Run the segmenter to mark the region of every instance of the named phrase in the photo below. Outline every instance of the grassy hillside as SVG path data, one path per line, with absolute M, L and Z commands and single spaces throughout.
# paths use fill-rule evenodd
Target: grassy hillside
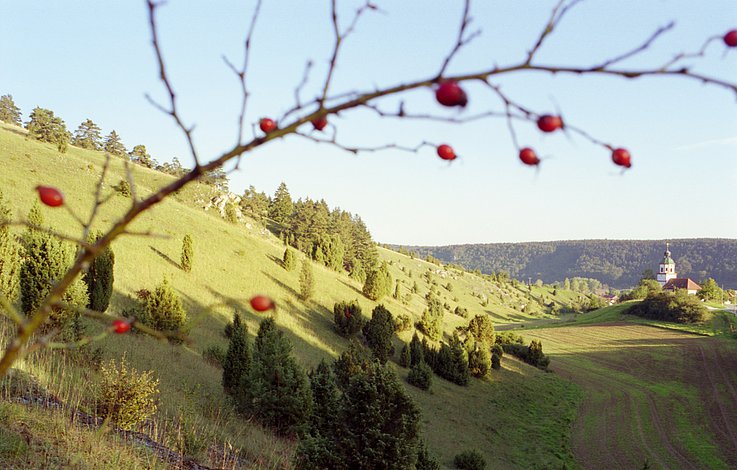
M 262 316 L 248 309 L 248 299 L 259 292 L 270 295 L 279 306 L 275 315 L 279 326 L 287 332 L 299 362 L 308 368 L 345 350 L 348 342 L 333 332 L 331 308 L 336 301 L 357 299 L 367 313 L 377 304 L 360 295 L 362 286 L 345 275 L 314 264 L 316 295 L 305 303 L 297 296 L 299 270 L 287 273 L 279 263 L 285 247 L 258 223 L 228 224 L 215 213 L 206 213 L 200 208 L 212 195 L 211 187 L 195 184 L 146 213 L 132 225 L 131 230 L 156 233 L 155 237 L 127 236 L 112 244 L 116 256 L 114 293 L 110 310 L 119 313 L 129 306 L 136 290 L 153 288 L 166 276 L 185 302 L 191 325 L 192 346 L 172 346 L 141 335 L 114 336 L 100 343 L 103 359 L 126 357 L 135 368 L 154 370 L 160 381 L 161 396 L 158 414 L 146 427 L 162 442 L 211 466 L 222 466 L 222 462 L 258 468 L 289 466 L 295 442 L 277 437 L 237 415 L 221 389 L 221 370 L 204 360 L 201 353 L 210 346 L 227 347 L 221 331 L 236 310 L 243 314 L 253 335 Z M 450 465 L 454 454 L 471 446 L 482 452 L 493 467 L 561 465 L 573 463 L 567 439 L 575 409 L 576 388 L 553 375 L 545 374 L 511 359 L 504 362 L 504 369 L 483 381 L 474 380 L 469 388 L 461 388 L 436 377 L 434 391 L 429 394 L 407 386 L 422 408 L 428 443 L 445 465 Z M 537 299 L 565 306 L 578 295 L 559 289 L 554 297 L 552 288 L 492 283 L 474 275 L 379 249 L 380 258 L 390 263 L 391 275 L 400 282 L 406 295 L 416 282 L 419 290 L 402 301 L 386 298 L 381 301 L 396 315 L 405 314 L 418 321 L 425 307 L 424 295 L 433 288 L 452 311 L 458 305 L 468 308 L 469 316 L 488 313 L 497 324 L 550 317 Z M 0 127 L 0 189 L 12 203 L 15 217 L 25 217 L 35 198 L 34 187 L 38 184 L 57 185 L 65 194 L 68 206 L 84 217 L 92 204 L 94 186 L 105 161 L 100 153 L 70 147 L 66 154 L 59 154 L 53 146 L 28 140 L 20 129 Z M 83 410 L 94 409 L 93 390 L 98 377 L 97 372 L 68 361 L 61 355 L 35 355 L 17 366 L 34 374 L 42 386 L 61 396 L 73 397 L 73 402 Z M 133 171 L 139 197 L 171 181 L 171 176 L 134 165 Z M 44 210 L 45 224 L 70 235 L 78 235 L 79 229 L 66 210 Z M 130 200 L 116 194 L 101 210 L 100 229 L 104 229 L 125 211 Z M 191 233 L 195 248 L 193 271 L 187 274 L 178 267 L 182 236 Z M 105 188 L 106 192 L 124 176 L 122 161 L 114 160 Z M 444 323 L 445 335 L 469 321 L 447 311 Z M 12 411 L 8 429 L 16 429 L 21 419 Z M 145 449 L 131 448 L 140 459 L 151 458 Z M 75 427 L 58 431 L 71 440 Z M 42 442 L 44 436 L 33 431 L 31 442 Z M 29 450 L 17 458 L 36 458 Z M 401 333 L 401 340 L 408 341 L 413 333 Z M 117 445 L 111 435 L 109 446 Z
M 614 288 L 628 288 L 637 284 L 644 270 L 657 271 L 665 246 L 665 240 L 578 240 L 542 242 L 477 244 L 432 247 L 406 247 L 424 256 L 430 254 L 446 263 L 460 264 L 471 270 L 479 269 L 486 273 L 505 270 L 518 279 L 540 278 L 547 282 L 561 281 L 565 278 L 581 277 L 597 279 Z M 690 277 L 698 281 L 711 276 L 726 288 L 737 289 L 737 239 L 671 239 L 671 249 L 680 276 Z

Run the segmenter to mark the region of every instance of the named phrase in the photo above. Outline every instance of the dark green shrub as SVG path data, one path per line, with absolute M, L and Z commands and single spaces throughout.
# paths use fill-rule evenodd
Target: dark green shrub
M 101 312 L 105 312 L 109 306 L 110 300 L 113 290 L 115 257 L 111 247 L 107 246 L 94 258 L 82 279 L 86 285 L 89 298 L 88 308 Z M 90 236 L 88 240 L 90 244 L 94 243 L 103 236 L 101 232 L 97 232 L 94 236 Z
M 491 365 L 492 369 L 497 370 L 501 369 L 501 356 L 496 353 L 493 353 L 491 357 Z
M 311 413 L 312 405 L 311 389 L 306 374 L 291 355 L 292 346 L 289 341 L 277 327 L 273 318 L 267 318 L 262 321 L 254 344 L 250 369 L 247 379 L 241 380 L 238 397 L 240 408 L 255 417 L 264 425 L 271 428 L 279 435 L 295 435 L 306 430 Z
M 247 329 L 247 326 L 242 322 L 239 314 L 235 313 L 233 321 L 230 325 L 230 339 L 227 351 L 222 363 L 223 367 L 222 383 L 226 393 L 235 395 L 242 383 L 243 378 L 249 374 L 251 362 L 251 352 Z
M 468 316 L 468 312 L 467 308 L 459 306 L 457 306 L 454 311 L 454 315 L 455 314 L 462 317 L 463 318 L 467 318 Z
M 308 259 L 304 259 L 302 269 L 300 273 L 299 284 L 300 282 L 300 298 L 303 300 L 309 300 L 313 296 L 315 288 L 314 283 L 314 276 L 311 261 Z
M 433 294 L 428 294 L 427 299 L 428 306 L 424 312 L 418 325 L 420 330 L 431 339 L 435 340 L 439 340 L 442 335 L 442 330 L 443 308 L 442 304 Z
M 400 355 L 399 364 L 403 367 L 409 367 L 411 363 L 411 355 L 410 348 L 408 344 L 404 344 L 401 351 Z
M 413 323 L 411 319 L 408 315 L 404 314 L 400 314 L 395 318 L 394 323 L 394 331 L 399 332 L 407 331 L 412 328 Z
M 392 353 L 392 338 L 394 334 L 394 321 L 391 312 L 382 305 L 378 305 L 372 312 L 372 318 L 367 322 L 362 331 L 365 338 L 368 344 L 375 356 L 382 364 L 386 363 L 389 357 Z
M 390 294 L 391 292 L 393 282 L 387 263 L 382 263 L 382 265 L 376 270 L 370 272 L 367 277 L 363 288 L 363 292 L 366 297 L 372 300 L 377 301 L 385 296 Z
M 479 378 L 486 376 L 491 367 L 491 356 L 488 348 L 485 346 L 477 347 L 468 354 L 469 370 L 472 376 Z
M 409 346 L 410 348 L 410 365 L 412 366 L 425 361 L 424 356 L 424 349 L 422 344 L 418 336 L 415 332 Z
M 11 304 L 17 299 L 19 292 L 20 275 L 22 263 L 22 247 L 10 230 L 8 226 L 0 226 L 0 291 Z M 9 222 L 11 219 L 11 210 L 6 204 L 3 197 L 2 191 L 0 191 L 0 222 Z M 0 312 L 2 311 L 2 307 L 0 307 Z
M 486 466 L 485 458 L 476 450 L 468 450 L 454 456 L 454 464 L 457 469 L 466 470 L 484 470 Z
M 675 293 L 665 292 L 655 293 L 650 295 L 642 301 L 631 306 L 624 313 L 641 317 L 679 323 L 697 323 L 702 321 L 706 313 L 706 309 L 695 296 L 688 295 L 686 291 L 679 289 Z
M 339 302 L 334 305 L 334 322 L 338 333 L 342 336 L 349 338 L 354 336 L 365 326 L 365 321 L 362 314 L 362 310 L 357 301 L 352 301 L 350 302 Z
M 183 238 L 180 262 L 182 269 L 186 272 L 190 272 L 192 268 L 193 259 L 194 257 L 193 242 L 192 238 L 188 233 Z
M 429 390 L 432 382 L 432 370 L 425 362 L 421 362 L 411 367 L 407 379 L 408 383 L 423 390 Z
M 124 197 L 130 198 L 132 195 L 131 188 L 129 182 L 125 179 L 120 179 L 117 185 L 113 186 L 114 190 Z
M 154 414 L 157 408 L 158 380 L 154 378 L 152 371 L 140 372 L 130 367 L 124 356 L 119 365 L 113 360 L 102 364 L 100 369 L 101 377 L 97 393 L 97 411 L 98 415 L 127 430 L 132 428 Z
M 440 465 L 436 458 L 430 454 L 426 444 L 424 441 L 420 441 L 419 446 L 418 444 L 417 460 L 415 464 L 415 470 L 440 470 Z
M 282 265 L 286 271 L 293 271 L 296 267 L 297 260 L 295 252 L 291 248 L 287 247 L 284 252 L 282 261 Z
M 219 367 L 223 367 L 227 353 L 225 349 L 220 346 L 216 345 L 211 345 L 204 349 L 202 353 L 202 356 L 204 360 L 213 365 Z
M 138 319 L 143 323 L 159 331 L 176 331 L 181 329 L 186 324 L 187 318 L 187 314 L 183 306 L 180 298 L 173 289 L 166 277 L 160 285 L 156 287 L 154 291 L 149 294 L 145 301 L 143 313 L 143 317 Z

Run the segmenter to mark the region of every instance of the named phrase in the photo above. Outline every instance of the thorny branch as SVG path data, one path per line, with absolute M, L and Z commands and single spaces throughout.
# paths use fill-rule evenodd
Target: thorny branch
M 165 108 L 157 103 L 147 93 L 146 98 L 151 104 L 172 117 L 178 126 L 185 135 L 194 163 L 195 167 L 193 171 L 196 171 L 200 165 L 199 158 L 193 140 L 192 134 L 194 127 L 187 127 L 183 122 L 178 113 L 176 103 L 176 95 L 170 82 L 167 74 L 165 65 L 158 38 L 158 31 L 156 26 L 155 15 L 156 8 L 162 3 L 147 0 L 149 15 L 149 23 L 152 36 L 152 45 L 157 59 L 159 70 L 159 77 L 168 92 L 170 104 L 170 109 Z
M 338 25 L 336 0 L 332 2 L 332 13 L 335 42 L 327 76 L 319 96 L 306 104 L 299 103 L 300 84 L 295 92 L 297 99 L 296 106 L 286 112 L 279 128 L 266 135 L 254 137 L 248 143 L 240 141 L 229 150 L 204 164 L 199 163 L 192 139 L 192 129 L 184 125 L 176 106 L 176 98 L 168 77 L 158 39 L 155 11 L 160 4 L 147 0 L 152 43 L 159 67 L 159 77 L 170 97 L 170 110 L 151 101 L 154 106 L 173 118 L 183 132 L 197 164 L 191 171 L 140 201 L 135 194 L 132 172 L 127 167 L 127 177 L 134 195 L 130 209 L 100 238 L 84 247 L 85 241 L 74 240 L 77 244 L 83 246 L 73 264 L 61 280 L 54 285 L 39 309 L 28 319 L 23 318 L 16 328 L 16 337 L 8 344 L 0 362 L 0 377 L 4 376 L 14 362 L 25 353 L 33 335 L 48 319 L 54 306 L 58 305 L 65 291 L 97 254 L 119 236 L 132 233 L 126 229 L 136 218 L 175 192 L 223 164 L 270 142 L 293 134 L 320 143 L 329 144 L 353 153 L 391 149 L 414 151 L 434 144 L 423 142 L 414 148 L 392 143 L 369 148 L 353 147 L 337 142 L 335 136 L 325 139 L 306 134 L 298 129 L 317 117 L 337 114 L 354 108 L 367 107 L 382 115 L 373 102 L 381 98 L 423 88 L 428 88 L 437 83 L 438 77 L 434 76 L 371 91 L 348 91 L 330 96 L 329 91 L 342 41 L 352 32 L 360 16 L 367 10 L 377 8 L 368 1 L 358 10 L 349 27 L 341 33 Z M 581 0 L 560 0 L 551 13 L 550 18 L 525 58 L 518 63 L 501 67 L 495 66 L 476 72 L 442 77 L 457 82 L 478 81 L 484 83 L 503 101 L 504 112 L 489 111 L 489 117 L 505 116 L 515 146 L 519 147 L 512 120 L 534 121 L 539 115 L 507 97 L 492 80 L 496 77 L 518 73 L 601 75 L 633 79 L 644 77 L 678 77 L 727 89 L 737 95 L 737 83 L 709 75 L 693 72 L 689 67 L 678 65 L 683 59 L 704 57 L 706 49 L 716 38 L 709 38 L 697 53 L 681 53 L 657 68 L 615 68 L 611 66 L 646 51 L 670 27 L 660 28 L 642 44 L 633 50 L 593 66 L 581 66 L 542 64 L 535 62 L 537 52 L 566 15 Z M 475 35 L 464 35 L 470 20 L 468 7 L 464 12 L 456 45 L 446 59 L 447 63 Z M 611 146 L 591 136 L 581 129 L 566 124 L 566 128 L 584 137 L 595 144 L 611 149 Z M 111 317 L 105 316 L 97 318 L 104 322 Z M 443 62 L 441 73 L 447 68 L 447 64 Z M 307 82 L 307 69 L 302 83 Z M 286 122 L 286 118 L 292 116 L 291 121 Z
M 262 0 L 258 0 L 253 13 L 244 45 L 244 55 L 243 64 L 240 69 L 236 68 L 224 55 L 223 58 L 226 64 L 234 73 L 238 77 L 241 89 L 242 96 L 240 112 L 238 120 L 238 130 L 237 143 L 241 145 L 243 137 L 243 129 L 247 108 L 247 104 L 250 93 L 247 87 L 247 76 L 251 47 L 251 43 L 255 29 L 256 22 L 259 16 L 262 3 Z

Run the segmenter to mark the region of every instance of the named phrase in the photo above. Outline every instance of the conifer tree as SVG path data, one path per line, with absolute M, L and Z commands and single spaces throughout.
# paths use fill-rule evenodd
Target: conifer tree
M 105 312 L 108 308 L 113 291 L 115 257 L 111 247 L 108 245 L 99 253 L 90 264 L 88 271 L 84 274 L 82 279 L 86 285 L 89 298 L 88 308 L 101 312 Z M 102 236 L 102 232 L 98 232 L 93 236 L 91 235 L 88 241 L 91 244 L 95 242 Z
M 413 366 L 424 361 L 424 349 L 417 333 L 415 333 L 410 343 L 410 358 L 411 356 L 410 365 Z
M 12 95 L 7 94 L 0 97 L 0 121 L 17 126 L 21 126 L 21 117 L 20 108 L 18 108 L 13 100 Z
M 409 367 L 411 364 L 411 356 L 410 347 L 409 345 L 405 343 L 402 348 L 400 355 L 400 359 L 399 362 L 400 366 L 405 367 Z
M 178 295 L 173 289 L 167 278 L 164 278 L 162 282 L 156 288 L 146 299 L 144 311 L 141 320 L 144 323 L 160 331 L 173 331 L 178 330 L 184 326 L 187 320 L 187 314 Z
M 377 301 L 385 296 L 390 294 L 393 282 L 386 262 L 384 262 L 378 269 L 369 273 L 363 288 L 363 292 L 366 297 L 372 300 Z
M 8 226 L 0 226 L 0 294 L 4 296 L 6 300 L 12 303 L 17 299 L 19 291 L 20 272 L 22 261 L 22 247 L 10 230 Z M 11 217 L 11 211 L 5 202 L 2 192 L 0 190 L 0 223 L 10 221 Z
M 489 316 L 484 314 L 485 315 L 477 315 L 472 319 L 469 322 L 467 329 L 466 329 L 470 337 L 474 340 L 487 346 L 487 348 L 494 344 L 495 336 L 495 332 L 492 321 Z
M 295 252 L 291 248 L 287 247 L 284 252 L 282 263 L 285 270 L 289 271 L 293 271 L 296 267 L 296 256 Z
M 183 237 L 182 248 L 180 260 L 182 269 L 186 272 L 190 272 L 192 268 L 193 258 L 194 258 L 193 243 L 191 235 L 187 234 Z
M 360 259 L 356 259 L 351 262 L 350 272 L 349 276 L 353 279 L 363 284 L 366 280 L 366 273 L 363 267 L 363 265 Z
M 436 458 L 430 454 L 426 444 L 423 440 L 419 442 L 418 447 L 417 460 L 415 464 L 415 470 L 440 470 L 440 465 Z
M 131 161 L 140 165 L 144 166 L 148 168 L 156 168 L 156 162 L 147 151 L 146 146 L 140 144 L 135 146 L 129 154 Z
M 345 468 L 356 469 L 413 469 L 416 461 L 420 427 L 420 411 L 408 395 L 392 369 L 388 366 L 373 362 L 368 364 L 366 372 L 354 375 L 344 389 L 340 419 L 337 450 L 342 457 L 341 461 Z
M 401 284 L 399 280 L 396 280 L 394 292 L 393 297 L 396 300 L 401 300 L 401 294 L 402 296 L 401 288 Z
M 434 340 L 441 339 L 442 331 L 443 307 L 441 303 L 434 295 L 430 294 L 427 299 L 428 306 L 424 312 L 419 323 L 419 328 L 430 338 Z
M 40 227 L 43 221 L 39 206 L 34 206 L 28 218 L 32 226 L 28 230 L 24 236 L 25 256 L 20 271 L 20 293 L 22 310 L 27 315 L 32 315 L 42 303 L 55 283 L 61 279 L 73 262 L 73 251 L 68 244 L 46 233 L 33 229 L 33 226 Z M 86 307 L 89 301 L 85 286 L 78 278 L 65 293 L 62 299 L 66 303 L 78 307 Z M 48 324 L 45 329 L 60 327 L 65 330 L 78 315 L 75 309 L 54 307 Z
M 334 323 L 339 334 L 348 338 L 352 337 L 358 333 L 365 326 L 365 321 L 362 314 L 362 309 L 356 300 L 348 302 L 339 302 L 334 304 Z
M 242 383 L 243 379 L 248 377 L 252 358 L 251 357 L 250 344 L 248 336 L 247 327 L 241 320 L 240 316 L 236 311 L 233 321 L 230 325 L 229 345 L 223 365 L 222 383 L 226 393 L 231 394 L 238 393 L 241 387 L 247 387 L 247 385 Z
M 310 432 L 314 434 L 318 433 L 324 436 L 330 436 L 335 434 L 339 424 L 338 422 L 340 406 L 340 394 L 335 374 L 331 365 L 322 360 L 315 370 L 312 371 L 309 377 L 313 401 L 312 410 L 312 414 L 310 420 Z
M 300 286 L 300 298 L 305 301 L 310 299 L 313 295 L 315 290 L 313 269 L 311 263 L 310 259 L 305 259 L 303 262 L 299 280 Z
M 56 144 L 58 152 L 65 153 L 69 139 L 69 133 L 63 120 L 55 115 L 51 110 L 35 107 L 31 113 L 26 128 L 30 136 L 35 139 L 44 142 Z
M 392 313 L 382 305 L 379 305 L 373 309 L 371 321 L 367 322 L 363 329 L 363 334 L 368 344 L 375 356 L 381 364 L 385 364 L 391 354 L 392 346 L 392 339 L 394 332 L 394 323 Z
M 289 219 L 294 209 L 294 206 L 286 184 L 282 182 L 277 189 L 269 208 L 269 217 L 277 223 L 286 228 L 289 224 Z
M 127 157 L 127 150 L 116 131 L 112 130 L 105 139 L 103 145 L 103 150 L 111 155 L 118 157 Z
M 81 123 L 75 132 L 72 144 L 78 147 L 90 150 L 100 150 L 102 146 L 101 128 L 90 119 L 87 119 Z
M 487 374 L 491 367 L 491 359 L 490 350 L 484 345 L 476 347 L 468 353 L 469 372 L 475 377 L 483 377 Z
M 241 388 L 242 395 L 241 406 L 251 413 L 265 425 L 272 428 L 280 435 L 294 435 L 306 429 L 312 408 L 312 398 L 307 376 L 291 355 L 291 344 L 281 331 L 277 329 L 274 318 L 266 318 L 261 323 L 254 345 L 251 365 L 248 377 L 248 386 Z

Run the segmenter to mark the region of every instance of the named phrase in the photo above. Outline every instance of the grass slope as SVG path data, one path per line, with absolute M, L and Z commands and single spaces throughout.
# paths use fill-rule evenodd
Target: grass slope
M 357 299 L 367 313 L 376 305 L 361 295 L 361 286 L 345 275 L 314 265 L 316 295 L 305 303 L 297 298 L 299 269 L 287 273 L 279 264 L 285 247 L 258 224 L 228 224 L 216 214 L 203 212 L 201 206 L 213 195 L 210 187 L 195 184 L 141 216 L 130 229 L 169 237 L 122 237 L 112 245 L 116 255 L 114 294 L 110 311 L 121 312 L 129 305 L 135 290 L 152 288 L 167 276 L 182 297 L 190 317 L 194 347 L 170 346 L 147 337 L 132 335 L 110 337 L 101 344 L 105 359 L 125 356 L 137 369 L 154 369 L 160 381 L 160 408 L 155 420 L 163 439 L 206 464 L 216 465 L 212 449 L 230 448 L 237 457 L 259 469 L 288 465 L 295 442 L 279 438 L 236 415 L 220 387 L 221 371 L 203 360 L 201 352 L 211 345 L 227 347 L 222 330 L 237 309 L 243 314 L 253 335 L 262 316 L 247 309 L 248 299 L 256 293 L 268 293 L 278 303 L 277 321 L 293 342 L 295 356 L 307 368 L 326 358 L 334 357 L 347 347 L 347 342 L 332 331 L 332 305 L 339 300 Z M 494 373 L 488 381 L 474 381 L 469 388 L 456 387 L 436 377 L 435 393 L 429 394 L 408 387 L 421 406 L 427 424 L 426 432 L 433 449 L 448 466 L 454 454 L 469 446 L 478 448 L 487 458 L 501 466 L 527 467 L 548 462 L 556 465 L 572 462 L 567 442 L 576 391 L 561 380 L 510 360 L 501 373 Z M 451 310 L 458 304 L 468 308 L 470 316 L 486 313 L 499 323 L 546 317 L 534 301 L 528 310 L 534 316 L 521 313 L 524 306 L 542 296 L 563 306 L 577 295 L 561 289 L 554 298 L 549 288 L 500 286 L 474 276 L 380 249 L 380 258 L 389 262 L 392 275 L 401 282 L 406 294 L 417 281 L 419 289 L 405 304 L 389 297 L 381 301 L 396 315 L 404 313 L 418 321 L 425 306 L 423 298 L 434 281 Z M 65 194 L 68 205 L 84 218 L 92 205 L 94 186 L 105 162 L 101 154 L 72 147 L 61 155 L 51 146 L 26 139 L 22 130 L 3 125 L 0 129 L 0 187 L 19 218 L 27 214 L 35 198 L 34 187 L 38 184 L 57 185 Z M 63 373 L 31 357 L 18 367 L 32 369 L 44 386 L 54 390 L 75 388 L 80 406 L 92 407 L 92 391 L 97 373 L 67 364 Z M 171 181 L 170 176 L 133 165 L 137 193 L 140 197 Z M 130 200 L 116 194 L 100 211 L 100 230 L 105 228 L 127 210 Z M 44 210 L 46 224 L 72 236 L 80 230 L 66 210 Z M 182 237 L 188 233 L 194 238 L 195 256 L 192 273 L 184 273 L 178 265 Z M 125 175 L 122 161 L 113 159 L 104 190 L 109 191 Z M 446 312 L 445 334 L 469 321 Z M 420 276 L 429 269 L 432 273 L 428 284 Z M 400 338 L 408 342 L 413 332 L 404 332 Z M 543 436 L 532 446 L 530 435 Z M 450 283 L 452 292 L 443 287 Z

